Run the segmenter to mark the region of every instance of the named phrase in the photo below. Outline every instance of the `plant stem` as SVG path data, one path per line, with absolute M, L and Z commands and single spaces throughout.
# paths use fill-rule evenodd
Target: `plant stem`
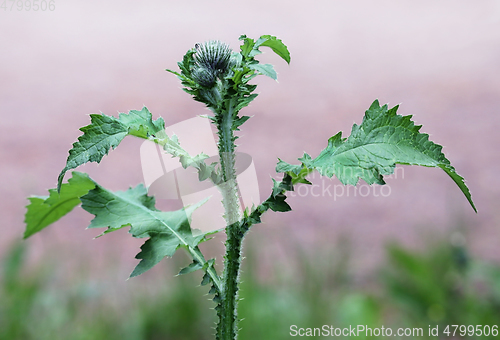
M 224 340 L 232 340 L 236 339 L 238 331 L 237 322 L 237 309 L 239 278 L 241 258 L 241 249 L 243 238 L 245 233 L 241 231 L 239 223 L 240 217 L 240 207 L 236 181 L 235 162 L 235 151 L 233 122 L 236 115 L 234 111 L 234 105 L 235 99 L 234 98 L 224 101 L 223 109 L 216 116 L 216 122 L 219 133 L 219 140 L 218 144 L 223 182 L 220 187 L 222 194 L 225 213 L 227 239 L 225 244 L 226 248 L 226 253 L 224 257 L 224 270 L 222 276 L 221 299 L 216 309 L 218 314 L 219 320 L 216 331 L 217 339 Z
M 238 324 L 237 312 L 238 294 L 240 279 L 241 250 L 244 234 L 239 231 L 239 224 L 231 225 L 226 228 L 227 239 L 225 244 L 226 248 L 223 277 L 223 282 L 222 307 L 218 328 L 220 328 L 220 339 L 227 340 L 232 340 L 236 339 L 238 331 L 237 322 Z
M 223 202 L 225 213 L 226 225 L 229 226 L 239 221 L 240 219 L 240 208 L 235 171 L 235 149 L 233 128 L 234 112 L 234 99 L 230 99 L 229 101 L 226 101 L 227 107 L 227 111 L 220 114 L 215 118 L 218 119 L 217 126 L 219 130 L 219 140 L 218 144 L 223 183 L 220 186 L 223 197 Z

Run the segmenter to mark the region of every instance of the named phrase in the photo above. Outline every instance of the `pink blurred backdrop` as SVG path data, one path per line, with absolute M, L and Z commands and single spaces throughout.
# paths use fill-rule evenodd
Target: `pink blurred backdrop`
M 179 79 L 163 70 L 176 67 L 176 63 L 194 43 L 212 39 L 224 40 L 237 50 L 240 33 L 256 38 L 263 34 L 277 35 L 288 46 L 292 57 L 290 66 L 269 51 L 258 57 L 262 61 L 274 64 L 279 74 L 279 84 L 265 77 L 257 77 L 259 97 L 242 113 L 255 116 L 246 123 L 238 140 L 241 150 L 252 155 L 257 169 L 262 199 L 268 194 L 277 158 L 292 162 L 305 151 L 314 156 L 325 147 L 328 138 L 342 129 L 347 137 L 353 122 L 360 123 L 363 113 L 376 98 L 392 106 L 401 103 L 400 114 L 414 114 L 414 120 L 440 145 L 459 173 L 466 178 L 479 212 L 475 214 L 450 178 L 438 169 L 404 167 L 404 178 L 388 179 L 392 193 L 387 197 L 297 197 L 289 199 L 294 212 L 268 214 L 249 236 L 267 256 L 284 257 L 294 244 L 332 247 L 343 233 L 349 236 L 355 251 L 352 263 L 354 270 L 368 270 L 382 258 L 384 242 L 391 238 L 417 246 L 423 235 L 433 230 L 448 231 L 460 226 L 474 255 L 500 262 L 498 244 L 500 237 L 500 191 L 498 147 L 500 138 L 500 1 L 312 1 L 254 1 L 250 2 L 226 1 L 56 1 L 54 12 L 0 10 L 0 168 L 2 180 L 0 214 L 0 256 L 11 242 L 22 237 L 25 206 L 29 195 L 45 195 L 47 189 L 55 186 L 58 173 L 64 166 L 69 148 L 80 134 L 79 128 L 89 123 L 88 114 L 101 112 L 111 115 L 147 106 L 155 117 L 161 115 L 169 125 L 208 111 L 180 90 Z M 33 257 L 48 252 L 77 260 L 85 256 L 90 268 L 97 270 L 105 258 L 115 258 L 125 272 L 130 272 L 141 241 L 130 239 L 125 232 L 92 240 L 99 232 L 85 230 L 92 216 L 78 209 L 43 232 L 29 239 Z M 142 180 L 139 153 L 140 141 L 129 137 L 99 165 L 92 164 L 80 168 L 106 187 L 120 191 Z M 325 184 L 338 185 L 335 178 Z

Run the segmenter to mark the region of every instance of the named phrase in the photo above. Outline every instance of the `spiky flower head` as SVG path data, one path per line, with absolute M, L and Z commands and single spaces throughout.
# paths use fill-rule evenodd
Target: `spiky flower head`
M 194 61 L 195 59 L 194 67 L 191 74 L 193 79 L 199 84 L 204 87 L 211 87 L 215 84 L 216 78 L 221 76 L 227 73 L 231 66 L 231 55 L 232 51 L 229 46 L 219 41 L 208 41 L 204 43 L 195 45 L 195 52 L 193 55 Z

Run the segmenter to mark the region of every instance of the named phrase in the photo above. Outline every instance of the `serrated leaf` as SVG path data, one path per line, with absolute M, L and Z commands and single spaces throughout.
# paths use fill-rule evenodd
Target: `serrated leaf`
M 153 135 L 164 129 L 164 122 L 162 117 L 153 122 L 151 113 L 145 107 L 140 111 L 131 111 L 127 114 L 121 113 L 118 119 L 114 117 L 103 114 L 91 114 L 91 124 L 80 129 L 83 133 L 73 145 L 73 147 L 69 152 L 65 167 L 61 172 L 58 178 L 58 184 L 57 189 L 59 190 L 66 172 L 88 162 L 95 162 L 99 163 L 102 159 L 111 149 L 115 149 L 127 135 L 132 135 L 143 138 L 148 138 L 149 135 Z
M 286 200 L 286 196 L 284 194 L 280 194 L 275 196 L 274 195 L 270 196 L 266 201 L 266 203 L 270 209 L 276 212 L 285 212 L 293 210 L 291 208 L 285 200 Z
M 81 198 L 82 204 L 82 208 L 95 216 L 88 228 L 100 228 L 104 227 L 108 228 L 105 232 L 109 232 L 134 224 L 134 230 L 148 229 L 158 224 L 157 217 L 148 213 L 151 212 L 157 212 L 154 197 L 147 196 L 146 188 L 141 184 L 125 191 L 120 191 L 112 192 L 98 185 L 86 195 Z M 136 238 L 140 234 L 133 233 Z
M 261 46 L 266 46 L 271 48 L 276 54 L 282 58 L 289 64 L 290 62 L 290 54 L 286 45 L 281 40 L 274 36 L 268 35 L 263 35 L 256 41 L 253 47 L 254 49 L 258 49 Z
M 179 271 L 178 275 L 182 275 L 190 273 L 198 270 L 203 268 L 203 265 L 202 265 L 196 261 L 193 261 L 191 264 L 184 268 Z
M 99 163 L 106 154 L 112 149 L 116 148 L 123 139 L 128 134 L 128 128 L 116 118 L 102 114 L 91 114 L 91 124 L 80 129 L 84 134 L 78 138 L 78 141 L 73 144 L 73 148 L 69 151 L 69 155 L 65 167 L 61 172 L 58 178 L 58 192 L 66 172 L 88 162 L 95 162 Z
M 142 184 L 124 191 L 119 191 L 113 192 L 108 190 L 97 184 L 96 187 L 85 195 L 81 197 L 82 204 L 82 208 L 95 216 L 88 228 L 101 228 L 106 227 L 108 232 L 120 229 L 127 226 L 131 227 L 129 232 L 135 237 L 141 238 L 150 236 L 150 232 L 161 232 L 172 227 L 181 228 L 181 234 L 190 235 L 189 220 L 193 211 L 207 201 L 205 199 L 197 204 L 175 211 L 164 212 L 160 211 L 155 208 L 155 198 L 147 195 L 147 190 Z M 194 241 L 189 236 L 188 239 L 180 241 L 185 245 L 194 245 L 187 241 Z
M 166 152 L 170 154 L 174 157 L 179 157 L 181 164 L 184 169 L 191 166 L 198 170 L 198 177 L 201 182 L 209 178 L 216 179 L 217 175 L 215 171 L 216 164 L 218 163 L 214 162 L 208 165 L 203 161 L 209 158 L 209 156 L 203 153 L 201 153 L 195 156 L 190 156 L 186 150 L 182 148 L 177 138 L 178 137 L 174 135 L 171 137 L 166 136 L 160 141 L 157 142 L 164 146 L 163 147 Z M 214 181 L 215 184 L 219 182 Z
M 163 118 L 159 117 L 157 120 L 153 121 L 151 112 L 145 107 L 141 111 L 131 110 L 128 114 L 122 113 L 119 114 L 119 121 L 128 127 L 128 134 L 131 135 L 146 139 L 151 135 L 154 135 L 161 131 L 165 130 L 165 124 Z
M 388 110 L 387 105 L 381 107 L 377 99 L 366 112 L 361 125 L 353 125 L 350 136 L 346 139 L 339 133 L 329 139 L 327 147 L 313 160 L 307 153 L 300 160 L 305 168 L 318 171 L 321 175 L 329 177 L 335 176 L 344 184 L 356 185 L 360 178 L 369 184 L 384 184 L 383 175 L 388 175 L 394 172 L 396 164 L 416 165 L 441 168 L 455 181 L 475 211 L 469 190 L 465 184 L 464 179 L 456 173 L 450 162 L 441 151 L 442 146 L 434 143 L 428 139 L 429 135 L 419 132 L 421 126 L 415 125 L 410 116 L 403 116 L 396 114 L 398 106 Z M 287 165 L 279 163 L 279 169 L 284 170 L 289 169 Z M 297 167 L 291 166 L 289 167 L 296 172 Z
M 292 172 L 297 175 L 298 174 L 299 174 L 303 167 L 302 165 L 293 165 L 285 162 L 280 159 L 278 159 L 278 163 L 276 167 L 276 172 L 279 173 Z
M 136 259 L 141 260 L 130 275 L 130 278 L 140 275 L 147 271 L 156 265 L 166 256 L 172 257 L 179 246 L 178 240 L 165 233 L 154 233 L 141 247 L 141 252 L 136 255 Z
M 251 52 L 252 52 L 255 42 L 253 39 L 249 38 L 245 35 L 241 35 L 239 38 L 240 41 L 241 39 L 244 43 L 240 46 L 241 52 L 241 53 L 244 57 L 248 57 Z
M 197 204 L 176 211 L 166 212 L 158 211 L 155 207 L 155 201 L 153 197 L 148 197 L 145 187 L 141 184 L 126 191 L 112 192 L 98 185 L 86 195 L 81 198 L 83 209 L 95 215 L 88 228 L 107 228 L 106 233 L 130 226 L 129 233 L 135 238 L 151 237 L 141 246 L 141 251 L 137 256 L 141 261 L 133 271 L 131 277 L 139 275 L 150 269 L 166 256 L 171 256 L 180 247 L 190 248 L 190 252 L 194 252 L 199 244 L 204 238 L 206 234 L 193 235 L 190 226 L 190 218 L 195 209 L 207 201 L 205 199 Z M 203 263 L 202 259 L 198 259 L 199 263 Z
M 239 130 L 239 127 L 244 124 L 247 120 L 251 118 L 250 116 L 242 116 L 240 117 L 235 117 L 234 121 L 232 126 L 233 130 Z
M 206 284 L 210 283 L 210 277 L 208 273 L 205 273 L 202 279 L 201 284 L 203 286 L 208 285 Z
M 257 94 L 251 94 L 251 95 L 241 98 L 237 105 L 235 110 L 238 111 L 247 106 L 259 95 Z M 245 116 L 244 116 L 240 118 L 247 117 Z M 240 126 L 241 124 L 237 125 Z
M 278 163 L 276 167 L 276 173 L 285 173 L 285 178 L 286 180 L 286 175 L 290 176 L 291 182 L 290 180 L 291 189 L 285 189 L 289 191 L 293 191 L 293 185 L 301 183 L 311 185 L 312 183 L 307 180 L 305 177 L 313 171 L 302 164 L 298 165 L 292 165 L 285 162 L 279 159 Z M 305 154 L 304 157 L 298 160 L 306 159 L 307 157 Z
M 249 68 L 254 70 L 261 74 L 269 77 L 275 80 L 277 80 L 277 74 L 272 64 L 252 64 L 248 65 Z
M 205 273 L 200 284 L 202 285 L 200 286 L 204 286 L 211 282 L 212 286 L 209 292 L 209 294 L 214 294 L 219 292 L 219 284 L 218 282 L 214 282 L 213 278 L 208 274 L 211 272 L 216 272 L 214 267 L 215 261 L 215 259 L 211 259 L 207 261 L 206 262 L 201 269 L 205 269 Z
M 186 152 L 186 154 L 180 155 L 175 155 L 180 158 L 181 166 L 185 169 L 190 166 L 192 166 L 197 168 L 203 163 L 205 166 L 204 160 L 208 158 L 209 158 L 209 156 L 203 153 L 201 153 L 192 157 Z
M 270 209 L 276 212 L 286 212 L 292 210 L 286 201 L 286 191 L 293 191 L 292 178 L 289 173 L 285 173 L 283 180 L 279 182 L 273 179 L 273 186 L 271 195 L 266 200 L 256 207 L 254 207 L 250 210 L 246 209 L 244 212 L 244 216 L 238 227 L 241 233 L 246 233 L 252 225 L 261 223 L 261 216 Z
M 29 197 L 30 203 L 27 207 L 27 211 L 25 216 L 26 230 L 24 234 L 25 239 L 55 222 L 68 213 L 75 207 L 80 204 L 80 197 L 86 194 L 95 187 L 95 183 L 86 174 L 78 172 L 73 172 L 71 177 L 67 183 L 61 185 L 60 194 L 54 189 L 49 189 L 49 196 L 41 197 Z
M 203 162 L 202 161 L 199 165 L 198 172 L 198 178 L 200 182 L 205 180 L 209 178 L 213 180 L 215 184 L 219 182 L 215 180 L 217 178 L 217 174 L 215 170 L 216 165 L 218 164 L 217 162 L 213 162 L 209 165 L 208 165 Z

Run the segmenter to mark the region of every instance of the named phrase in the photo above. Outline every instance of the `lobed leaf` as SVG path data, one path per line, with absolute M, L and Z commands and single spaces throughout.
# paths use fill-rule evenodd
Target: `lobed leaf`
M 141 260 L 132 273 L 131 277 L 139 275 L 150 269 L 166 256 L 172 256 L 179 247 L 186 247 L 191 254 L 195 253 L 195 258 L 202 266 L 205 262 L 197 247 L 205 238 L 206 234 L 193 235 L 190 225 L 190 219 L 193 212 L 207 200 L 202 201 L 197 204 L 175 211 L 163 212 L 156 209 L 154 197 L 147 196 L 146 188 L 142 184 L 124 191 L 111 192 L 96 183 L 96 187 L 81 198 L 82 208 L 95 216 L 88 228 L 107 228 L 104 234 L 126 227 L 130 227 L 129 233 L 134 237 L 139 238 L 150 237 L 141 248 L 141 252 L 135 257 Z
M 151 135 L 155 135 L 159 132 L 165 130 L 165 124 L 163 118 L 159 117 L 157 120 L 153 121 L 151 112 L 145 107 L 141 111 L 131 110 L 128 114 L 122 113 L 119 114 L 119 121 L 125 125 L 128 129 L 128 134 L 131 135 L 146 139 Z
M 268 35 L 263 35 L 256 41 L 253 39 L 249 38 L 245 35 L 241 35 L 238 39 L 243 41 L 243 44 L 240 46 L 241 54 L 244 58 L 250 60 L 254 60 L 254 57 L 262 52 L 258 49 L 262 46 L 266 46 L 271 48 L 276 54 L 282 58 L 289 64 L 290 62 L 290 54 L 286 45 L 281 40 L 274 36 Z M 271 64 L 262 65 L 260 66 L 265 66 L 263 71 L 258 71 L 266 75 L 274 73 L 274 77 L 270 75 L 273 79 L 276 79 L 276 74 Z M 256 67 L 256 64 L 251 64 L 247 67 L 252 68 Z
M 128 133 L 127 127 L 122 123 L 113 117 L 102 114 L 91 114 L 91 124 L 80 129 L 84 134 L 78 138 L 78 141 L 73 144 L 73 148 L 69 152 L 65 168 L 61 172 L 58 178 L 58 191 L 60 191 L 61 185 L 65 174 L 68 170 L 73 169 L 88 162 L 95 162 L 99 163 L 106 154 L 112 149 L 116 148 L 123 139 Z
M 250 53 L 253 51 L 255 43 L 254 39 L 249 38 L 245 35 L 241 35 L 238 39 L 243 41 L 243 43 L 240 47 L 241 53 L 242 56 L 246 57 L 250 57 Z
M 59 173 L 57 190 L 60 191 L 61 185 L 66 172 L 88 162 L 95 162 L 99 163 L 106 154 L 112 149 L 116 148 L 127 135 L 131 135 L 142 138 L 147 138 L 151 135 L 153 135 L 164 129 L 164 122 L 162 117 L 153 122 L 151 113 L 145 107 L 140 111 L 131 111 L 127 114 L 121 113 L 118 119 L 114 117 L 103 114 L 91 114 L 91 124 L 80 129 L 84 134 L 77 139 L 69 153 L 65 168 Z
M 266 46 L 271 48 L 276 54 L 282 58 L 289 64 L 290 62 L 290 54 L 286 45 L 281 40 L 274 36 L 268 35 L 263 35 L 256 41 L 253 47 L 254 49 L 258 49 L 261 46 Z
M 216 184 L 220 182 L 219 176 L 215 168 L 218 162 L 213 162 L 209 165 L 205 163 L 205 159 L 209 159 L 209 156 L 203 153 L 193 156 L 192 156 L 183 148 L 181 146 L 176 135 L 169 137 L 165 135 L 162 139 L 154 139 L 155 142 L 163 146 L 163 150 L 174 157 L 178 157 L 183 168 L 192 167 L 198 171 L 198 175 L 199 181 L 203 181 L 209 178 Z
M 390 109 L 385 105 L 381 107 L 376 99 L 366 112 L 361 125 L 354 124 L 348 138 L 342 138 L 341 132 L 330 138 L 327 147 L 314 159 L 306 153 L 300 160 L 302 165 L 291 165 L 280 160 L 276 168 L 276 172 L 286 172 L 293 177 L 294 184 L 305 179 L 305 175 L 316 169 L 321 175 L 331 178 L 334 174 L 343 184 L 356 185 L 360 178 L 369 184 L 384 184 L 383 175 L 393 174 L 396 164 L 416 165 L 441 168 L 455 181 L 475 211 L 477 211 L 471 198 L 470 193 L 462 177 L 458 175 L 450 162 L 441 151 L 443 147 L 428 140 L 429 135 L 419 132 L 421 126 L 415 125 L 410 116 L 402 116 L 397 114 L 397 106 Z

